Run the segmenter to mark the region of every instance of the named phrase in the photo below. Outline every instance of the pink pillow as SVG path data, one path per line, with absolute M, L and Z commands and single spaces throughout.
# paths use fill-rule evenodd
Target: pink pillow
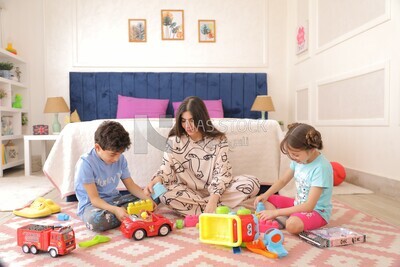
M 223 118 L 224 116 L 223 108 L 221 99 L 217 99 L 219 100 L 203 100 L 208 111 L 210 118 Z M 176 112 L 182 102 L 173 102 L 174 115 Z
M 168 104 L 169 100 L 167 99 L 154 99 L 140 98 L 130 97 L 118 95 L 118 102 L 116 119 L 129 118 L 135 118 L 135 116 L 146 116 L 149 118 L 154 118 L 165 117 Z

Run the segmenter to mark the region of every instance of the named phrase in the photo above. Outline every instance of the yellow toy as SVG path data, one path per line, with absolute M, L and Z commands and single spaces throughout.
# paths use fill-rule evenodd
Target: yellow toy
M 7 47 L 4 49 L 16 55 L 17 53 L 16 49 L 14 47 L 13 49 L 12 43 L 8 43 Z
M 129 203 L 127 207 L 127 213 L 130 215 L 134 214 L 138 214 L 142 211 L 144 210 L 149 211 L 153 211 L 153 204 L 151 200 L 149 199 L 145 200 L 142 200 L 134 202 Z

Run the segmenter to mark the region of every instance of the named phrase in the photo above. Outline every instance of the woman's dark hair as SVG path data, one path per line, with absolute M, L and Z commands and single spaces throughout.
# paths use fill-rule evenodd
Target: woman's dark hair
M 177 110 L 175 116 L 175 124 L 169 133 L 169 137 L 174 136 L 182 137 L 182 135 L 186 135 L 186 131 L 182 126 L 181 119 L 182 121 L 182 114 L 187 111 L 190 112 L 193 118 L 195 127 L 201 132 L 203 136 L 214 137 L 223 137 L 226 135 L 219 131 L 212 123 L 210 118 L 206 107 L 202 99 L 196 96 L 191 96 L 184 99 Z
M 123 152 L 130 147 L 131 143 L 130 139 L 129 134 L 120 123 L 113 121 L 104 121 L 96 130 L 94 138 L 96 143 L 104 150 L 109 150 L 115 152 Z
M 315 148 L 319 150 L 323 149 L 323 144 L 320 132 L 313 127 L 309 125 L 301 123 L 293 123 L 288 126 L 288 131 L 285 136 L 280 145 L 281 152 L 287 155 L 288 153 L 288 148 L 303 150 L 309 150 Z

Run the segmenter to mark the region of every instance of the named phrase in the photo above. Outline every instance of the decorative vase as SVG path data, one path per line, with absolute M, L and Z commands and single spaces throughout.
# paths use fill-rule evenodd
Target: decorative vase
M 6 78 L 7 79 L 11 79 L 11 71 L 9 70 L 0 70 L 0 77 Z

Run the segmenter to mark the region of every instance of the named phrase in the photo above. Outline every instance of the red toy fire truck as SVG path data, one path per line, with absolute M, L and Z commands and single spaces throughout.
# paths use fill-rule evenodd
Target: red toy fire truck
M 22 251 L 25 253 L 29 253 L 36 254 L 40 251 L 48 251 L 53 259 L 59 255 L 64 255 L 69 253 L 76 248 L 75 237 L 74 232 L 71 226 L 50 226 L 33 224 L 29 224 L 24 226 L 17 229 L 17 242 L 18 246 L 22 246 Z

